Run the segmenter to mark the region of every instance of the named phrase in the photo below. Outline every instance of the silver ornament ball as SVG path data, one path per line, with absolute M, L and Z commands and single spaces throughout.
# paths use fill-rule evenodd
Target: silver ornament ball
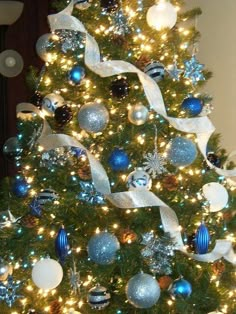
M 149 111 L 148 110 L 145 106 L 140 103 L 139 103 L 135 105 L 134 105 L 129 109 L 128 114 L 128 118 L 131 123 L 135 125 L 140 125 L 144 124 L 147 120 L 149 115 Z
M 36 50 L 37 54 L 42 60 L 46 62 L 50 61 L 50 54 L 47 50 L 50 44 L 50 39 L 52 38 L 52 34 L 51 33 L 47 33 L 39 37 L 36 43 Z
M 83 105 L 79 111 L 78 116 L 78 120 L 80 128 L 90 133 L 95 133 L 102 132 L 106 127 L 109 121 L 109 113 L 105 106 L 103 104 L 97 103 L 89 103 L 84 105 Z
M 43 98 L 42 103 L 42 111 L 43 111 L 45 115 L 49 116 L 53 116 L 55 112 L 55 110 L 59 107 L 63 106 L 64 102 L 64 98 L 58 94 L 54 93 L 50 93 Z
M 160 288 L 158 283 L 151 275 L 143 273 L 139 273 L 130 279 L 127 284 L 126 289 L 126 293 L 128 300 L 131 304 L 137 308 L 142 308 L 144 309 L 149 308 L 156 304 L 160 296 Z

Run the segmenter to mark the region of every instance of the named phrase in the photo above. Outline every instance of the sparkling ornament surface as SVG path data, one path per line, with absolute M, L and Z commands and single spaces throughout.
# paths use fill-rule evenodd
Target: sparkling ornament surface
M 64 98 L 58 94 L 54 93 L 50 93 L 43 98 L 42 103 L 42 110 L 45 115 L 49 116 L 53 116 L 55 112 L 56 108 L 63 106 L 64 102 Z
M 59 38 L 59 40 L 61 45 L 61 49 L 63 53 L 67 53 L 69 51 L 74 51 L 78 49 L 83 47 L 85 43 L 85 38 L 84 34 L 81 33 L 76 31 L 64 29 L 60 30 L 56 30 L 55 33 Z M 88 3 L 88 1 L 85 2 Z M 81 6 L 82 8 L 82 3 Z
M 84 78 L 85 76 L 85 71 L 83 67 L 79 66 L 74 66 L 69 72 L 69 83 L 73 85 L 79 85 Z
M 96 263 L 102 265 L 106 265 L 110 264 L 115 261 L 117 251 L 120 249 L 120 245 L 118 240 L 113 234 L 106 232 L 101 232 L 97 234 L 93 236 L 92 236 L 88 243 L 88 248 L 87 246 L 88 254 L 89 258 Z
M 160 288 L 158 283 L 151 275 L 143 273 L 140 273 L 131 278 L 128 282 L 126 288 L 126 294 L 129 302 L 135 307 L 144 309 L 149 308 L 156 304 L 160 296 Z
M 152 185 L 152 181 L 150 177 L 147 172 L 146 172 L 141 168 L 137 168 L 137 169 L 129 174 L 127 178 L 127 186 L 129 190 L 144 189 L 150 190 Z
M 186 166 L 191 165 L 189 164 L 193 163 L 197 156 L 197 149 L 195 144 L 190 140 L 186 138 L 182 137 L 177 137 L 172 140 L 171 141 L 169 146 L 167 150 L 167 157 L 171 164 L 177 167 Z
M 91 182 L 81 182 L 79 183 L 82 190 L 76 197 L 78 199 L 86 203 L 94 205 L 99 205 L 97 204 L 103 205 L 106 203 L 103 195 L 96 190 L 93 183 Z
M 92 309 L 94 309 L 101 310 L 105 308 L 109 305 L 111 297 L 110 293 L 109 292 L 108 293 L 106 288 L 97 284 L 97 285 L 89 290 L 88 297 L 88 302 Z
M 37 199 L 39 204 L 42 205 L 46 204 L 48 202 L 52 202 L 58 199 L 59 199 L 59 195 L 52 189 L 45 189 L 41 191 L 38 194 Z
M 178 279 L 176 279 L 171 286 L 169 290 L 172 296 L 177 297 L 181 297 L 186 298 L 190 296 L 192 292 L 192 287 L 190 283 L 186 280 L 182 278 Z
M 148 153 L 144 156 L 145 162 L 144 160 L 143 166 L 144 170 L 148 172 L 154 179 L 158 177 L 157 176 L 167 171 L 165 167 L 164 166 L 166 163 L 165 158 L 158 153 L 155 149 L 153 153 Z
M 4 301 L 10 308 L 14 304 L 16 300 L 24 297 L 21 295 L 17 294 L 17 289 L 20 287 L 21 283 L 20 281 L 14 281 L 12 276 L 10 274 L 7 278 L 7 281 L 3 282 L 0 282 L 0 302 L 1 300 Z
M 195 237 L 195 245 L 196 253 L 199 254 L 206 254 L 208 251 L 208 249 L 210 241 L 210 235 L 208 229 L 204 223 L 200 223 L 202 224 L 198 227 Z
M 61 283 L 63 276 L 63 271 L 61 265 L 55 260 L 49 258 L 45 258 L 47 259 L 40 260 L 35 264 L 32 270 L 32 279 L 35 285 L 39 288 L 45 290 L 50 290 L 55 288 Z
M 165 69 L 163 64 L 157 61 L 152 61 L 146 65 L 144 69 L 144 73 L 146 73 L 148 75 L 157 82 L 161 81 L 164 77 L 165 73 Z
M 38 55 L 42 60 L 46 62 L 50 62 L 51 60 L 50 53 L 48 52 L 48 48 L 53 44 L 50 41 L 52 37 L 52 35 L 50 32 L 39 37 L 36 43 L 36 51 Z
M 177 19 L 177 12 L 174 7 L 170 2 L 166 2 L 160 1 L 160 3 L 154 5 L 149 8 L 147 14 L 147 22 L 149 26 L 159 31 L 160 30 L 164 28 L 173 28 L 176 23 Z
M 128 156 L 124 150 L 117 148 L 115 149 L 114 149 L 112 153 L 111 153 L 109 157 L 108 162 L 110 166 L 113 171 L 120 171 L 124 170 L 128 168 L 130 162 Z
M 113 26 L 113 30 L 114 34 L 121 35 L 121 36 L 125 36 L 125 35 L 130 33 L 131 31 L 130 27 L 128 23 L 128 20 L 124 13 L 122 9 L 120 9 L 116 11 L 114 12 L 116 13 L 112 14 L 111 18 Z
M 121 99 L 126 98 L 124 97 L 128 96 L 130 88 L 126 78 L 125 78 L 121 77 L 123 78 L 118 78 L 112 82 L 110 87 L 111 93 L 112 96 L 116 98 Z
M 128 114 L 128 118 L 131 123 L 135 125 L 141 125 L 145 123 L 148 119 L 149 115 L 149 111 L 148 110 L 145 106 L 140 103 L 137 103 L 139 104 L 134 105 L 129 109 Z
M 58 256 L 61 263 L 64 263 L 67 256 L 68 256 L 70 248 L 67 234 L 65 228 L 64 230 L 64 226 L 62 226 L 59 230 L 56 237 L 55 242 L 55 248 L 57 256 Z
M 10 138 L 6 140 L 3 146 L 3 153 L 6 158 L 12 161 L 16 160 L 14 159 L 18 157 L 19 157 L 23 150 L 17 137 L 10 137 Z
M 14 195 L 18 197 L 22 197 L 22 198 L 27 196 L 28 195 L 30 186 L 24 178 L 19 178 L 17 177 L 13 183 L 12 187 L 12 191 Z
M 201 113 L 203 106 L 203 104 L 201 100 L 195 97 L 189 97 L 185 99 L 184 100 L 181 105 L 182 110 L 183 110 L 192 116 L 195 116 Z
M 109 13 L 113 12 L 117 10 L 119 6 L 119 4 L 118 0 L 100 0 L 100 5 L 103 10 L 108 13 Z
M 196 58 L 195 55 L 193 55 L 190 60 L 184 61 L 185 67 L 184 77 L 190 79 L 193 85 L 195 85 L 200 81 L 206 80 L 202 72 L 203 68 L 204 70 L 204 65 L 199 63 Z
M 63 126 L 70 122 L 72 120 L 73 116 L 73 115 L 72 111 L 70 107 L 66 105 L 64 105 L 55 109 L 54 118 L 56 122 L 57 122 L 59 126 Z
M 105 106 L 103 104 L 99 103 L 90 103 L 83 105 L 80 109 L 78 115 L 78 120 L 80 128 L 81 128 L 86 131 L 91 133 L 95 133 L 102 132 L 106 127 L 109 121 L 109 113 Z

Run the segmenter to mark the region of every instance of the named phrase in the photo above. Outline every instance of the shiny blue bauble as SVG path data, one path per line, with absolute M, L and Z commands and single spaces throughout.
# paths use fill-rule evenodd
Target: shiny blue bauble
M 29 185 L 25 179 L 17 177 L 13 183 L 12 187 L 12 191 L 15 196 L 20 197 L 26 197 L 28 195 L 29 189 Z
M 190 140 L 184 137 L 177 137 L 172 140 L 171 141 L 168 148 L 167 149 L 167 157 L 171 164 L 177 167 L 183 167 L 192 164 L 197 156 L 197 149 L 195 144 Z
M 83 67 L 79 66 L 75 66 L 70 70 L 69 75 L 69 80 L 70 84 L 75 85 L 79 85 L 84 78 L 85 76 L 85 71 Z
M 117 238 L 112 234 L 108 232 L 101 232 L 97 234 L 96 234 L 89 240 L 87 249 L 89 258 L 94 262 L 101 265 L 106 265 L 110 264 L 115 260 L 117 251 L 120 249 L 120 244 Z
M 181 106 L 182 110 L 183 110 L 192 116 L 195 116 L 201 113 L 203 106 L 203 104 L 201 100 L 197 98 L 193 97 L 189 97 L 185 99 L 184 100 Z
M 67 234 L 63 226 L 59 229 L 59 230 L 56 237 L 55 242 L 55 248 L 57 256 L 58 256 L 61 263 L 64 263 L 67 256 L 69 252 L 70 247 L 69 244 Z
M 208 229 L 204 223 L 200 223 L 202 224 L 198 227 L 195 237 L 195 245 L 196 253 L 201 254 L 206 254 L 208 251 L 208 249 L 210 241 L 210 235 Z
M 130 162 L 128 156 L 124 150 L 117 148 L 113 150 L 113 151 L 110 155 L 108 159 L 108 162 L 110 166 L 113 171 L 122 171 L 127 169 L 129 165 Z
M 180 279 L 175 280 L 172 284 L 169 290 L 172 296 L 175 297 L 181 297 L 186 298 L 190 296 L 192 292 L 192 287 L 190 283 L 186 280 L 182 278 L 178 278 Z

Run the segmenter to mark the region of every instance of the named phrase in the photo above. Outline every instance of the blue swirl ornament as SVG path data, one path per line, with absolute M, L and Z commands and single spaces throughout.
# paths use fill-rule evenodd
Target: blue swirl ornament
M 195 97 L 189 97 L 183 100 L 181 107 L 182 109 L 183 110 L 192 116 L 195 116 L 201 113 L 203 106 L 203 104 L 201 100 Z
M 179 278 L 174 281 L 170 287 L 169 291 L 173 297 L 181 297 L 186 298 L 190 296 L 192 292 L 192 287 L 190 283 L 186 280 L 182 278 Z
M 42 213 L 42 208 L 37 198 L 33 198 L 33 199 L 29 205 L 29 206 L 31 210 L 30 214 L 37 217 L 41 217 Z
M 13 183 L 12 187 L 12 191 L 15 196 L 20 197 L 22 198 L 27 196 L 30 187 L 25 178 L 17 177 Z
M 127 154 L 123 149 L 115 148 L 108 158 L 108 162 L 110 166 L 113 171 L 122 171 L 127 169 L 129 165 L 130 162 Z
M 120 244 L 117 238 L 112 234 L 108 232 L 101 232 L 97 234 L 96 234 L 89 240 L 87 249 L 89 258 L 94 262 L 101 265 L 106 265 L 110 264 L 115 261 L 117 251 L 120 249 Z
M 197 149 L 195 144 L 190 140 L 184 137 L 177 137 L 172 140 L 171 141 L 168 148 L 167 149 L 167 157 L 171 164 L 175 166 L 176 167 L 181 167 L 187 166 L 193 163 L 197 156 Z
M 85 76 L 85 71 L 83 67 L 79 66 L 75 66 L 70 70 L 69 75 L 69 83 L 73 85 L 79 85 L 84 78 Z
M 210 235 L 208 229 L 204 223 L 200 223 L 202 224 L 198 227 L 195 237 L 195 248 L 197 253 L 200 254 L 206 254 L 208 251 L 208 249 L 210 241 Z
M 67 234 L 64 228 L 64 226 L 62 226 L 59 230 L 56 237 L 55 242 L 55 248 L 57 256 L 58 256 L 61 263 L 64 263 L 66 258 L 68 255 L 70 248 L 68 239 Z

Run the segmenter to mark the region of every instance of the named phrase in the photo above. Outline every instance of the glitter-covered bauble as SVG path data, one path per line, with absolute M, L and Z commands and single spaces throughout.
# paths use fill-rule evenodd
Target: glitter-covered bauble
M 66 105 L 63 105 L 63 106 L 56 108 L 54 116 L 55 121 L 56 121 L 59 126 L 63 126 L 70 122 L 71 121 L 73 117 L 73 113 L 70 107 Z
M 182 110 L 183 110 L 190 115 L 193 116 L 199 115 L 201 113 L 203 106 L 203 104 L 201 100 L 195 97 L 189 97 L 185 99 L 184 100 L 181 105 Z
M 48 50 L 48 49 L 50 46 L 50 40 L 52 39 L 52 35 L 50 32 L 39 37 L 36 43 L 36 51 L 38 55 L 42 60 L 46 62 L 50 62 L 51 60 L 51 55 Z
M 90 133 L 95 133 L 102 132 L 106 127 L 109 121 L 109 113 L 105 106 L 103 104 L 99 103 L 87 103 L 80 108 L 78 115 L 78 120 L 80 128 Z
M 149 111 L 148 110 L 145 106 L 140 103 L 139 103 L 135 105 L 134 105 L 129 109 L 128 114 L 128 118 L 131 123 L 135 125 L 140 125 L 144 124 L 147 120 L 149 115 Z
M 74 2 L 75 8 L 79 9 L 80 10 L 84 10 L 88 9 L 91 5 L 91 2 L 93 1 L 89 0 L 75 0 Z
M 83 67 L 79 66 L 74 66 L 69 72 L 69 83 L 72 85 L 79 85 L 84 78 L 85 76 L 85 71 Z
M 42 103 L 42 110 L 45 115 L 49 116 L 53 116 L 55 112 L 56 108 L 63 106 L 64 102 L 64 98 L 58 94 L 54 93 L 50 93 L 43 98 Z
M 196 146 L 191 140 L 184 137 L 175 137 L 169 144 L 167 150 L 167 157 L 171 164 L 175 166 L 176 167 L 182 167 L 187 166 L 193 163 L 197 156 L 197 150 Z
M 159 285 L 162 290 L 165 290 L 169 288 L 173 281 L 172 278 L 166 275 L 161 277 L 158 280 Z
M 101 310 L 108 306 L 110 302 L 111 297 L 110 294 L 105 287 L 101 286 L 98 283 L 97 285 L 89 290 L 88 297 L 88 302 L 92 309 Z
M 208 251 L 208 249 L 210 241 L 210 235 L 208 229 L 204 223 L 200 223 L 202 224 L 198 227 L 195 237 L 195 245 L 196 253 L 201 254 L 206 254 Z
M 13 270 L 12 266 L 7 263 L 4 261 L 0 260 L 0 281 L 5 281 L 7 279 L 8 275 L 11 275 L 13 271 Z
M 12 187 L 12 191 L 15 196 L 20 197 L 26 197 L 28 194 L 30 186 L 29 185 L 25 179 L 26 178 L 17 177 L 16 178 L 13 183 Z
M 37 199 L 39 204 L 42 205 L 46 204 L 48 202 L 52 202 L 58 199 L 59 197 L 58 193 L 53 190 L 54 189 L 47 189 L 41 190 L 38 194 Z
M 117 10 L 119 6 L 119 1 L 117 0 L 100 0 L 100 4 L 101 8 L 105 10 L 105 11 L 109 13 Z
M 5 157 L 9 160 L 14 161 L 15 159 L 15 158 L 19 157 L 22 151 L 22 149 L 19 141 L 17 137 L 10 137 L 10 138 L 6 140 L 3 146 L 3 153 Z
M 151 275 L 143 273 L 139 273 L 133 277 L 129 280 L 126 286 L 126 292 L 127 298 L 130 303 L 137 308 L 141 308 L 144 309 L 149 308 L 156 304 L 160 296 L 160 288 L 158 282 Z
M 115 148 L 108 158 L 108 162 L 110 166 L 113 171 L 122 171 L 127 169 L 129 165 L 130 162 L 128 156 L 124 150 L 123 149 Z
M 134 190 L 139 189 L 150 190 L 152 185 L 152 181 L 148 173 L 146 172 L 141 168 L 137 168 L 137 169 L 129 174 L 127 178 L 127 186 L 129 190 Z
M 123 78 L 118 78 L 116 79 L 112 82 L 110 87 L 111 95 L 116 98 L 121 99 L 125 98 L 129 93 L 130 88 L 126 78 L 122 77 Z
M 180 279 L 176 279 L 170 287 L 169 292 L 170 292 L 172 296 L 177 297 L 181 297 L 186 298 L 190 296 L 192 292 L 192 287 L 190 283 L 186 280 L 182 278 L 178 278 Z
M 106 265 L 110 264 L 115 260 L 117 251 L 120 249 L 120 245 L 118 239 L 112 234 L 108 232 L 101 232 L 97 234 L 96 234 L 89 240 L 87 249 L 89 258 L 96 263 L 102 265 Z
M 154 80 L 157 82 L 161 81 L 164 77 L 165 71 L 164 65 L 161 63 L 157 61 L 152 61 L 146 65 L 144 69 L 144 73 L 145 73 L 149 76 Z

